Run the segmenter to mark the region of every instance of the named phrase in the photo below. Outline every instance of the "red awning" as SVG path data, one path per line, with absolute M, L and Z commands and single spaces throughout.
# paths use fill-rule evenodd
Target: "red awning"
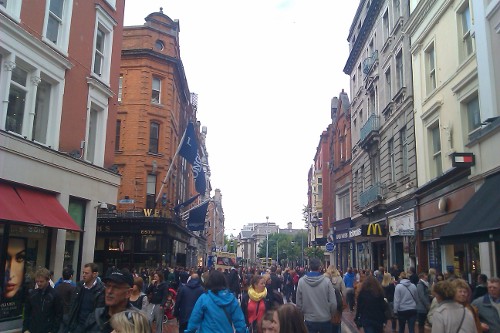
M 28 223 L 29 224 L 42 225 L 39 221 L 27 211 L 23 202 L 16 191 L 11 185 L 4 183 L 0 183 L 0 220 L 5 220 Z
M 2 184 L 2 188 L 6 188 L 5 193 L 8 199 L 0 198 L 0 217 L 3 219 L 29 223 L 39 224 L 48 227 L 78 231 L 82 231 L 79 227 L 64 208 L 63 208 L 54 195 L 48 193 L 22 187 L 17 187 Z M 4 209 L 10 203 L 18 205 L 13 216 L 9 209 Z M 4 200 L 7 203 L 4 205 Z M 6 212 L 4 217 L 4 210 Z M 2 198 L 4 193 L 2 192 Z

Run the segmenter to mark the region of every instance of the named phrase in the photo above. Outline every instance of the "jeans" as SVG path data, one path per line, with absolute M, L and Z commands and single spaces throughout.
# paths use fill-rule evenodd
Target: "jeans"
M 399 310 L 398 315 L 399 333 L 404 333 L 405 331 L 405 326 L 407 322 L 408 324 L 408 332 L 411 333 L 415 333 L 415 325 L 417 318 L 417 314 L 416 310 L 407 310 L 405 311 L 400 311 Z
M 335 333 L 341 333 L 341 324 L 332 324 L 332 331 L 330 332 Z
M 352 312 L 354 308 L 355 302 L 355 295 L 354 288 L 347 288 L 346 291 L 346 302 L 348 305 L 350 311 Z
M 305 324 L 308 331 L 308 333 L 331 333 L 332 331 L 332 324 L 330 321 L 322 322 L 317 322 L 305 321 Z

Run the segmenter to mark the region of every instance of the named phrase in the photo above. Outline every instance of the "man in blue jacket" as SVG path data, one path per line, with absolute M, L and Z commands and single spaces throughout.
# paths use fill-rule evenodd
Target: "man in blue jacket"
M 353 271 L 352 267 L 349 267 L 343 279 L 346 287 L 346 301 L 349 307 L 350 312 L 353 312 L 354 307 L 355 303 L 355 293 L 354 289 L 355 275 Z
M 181 286 L 178 292 L 174 309 L 174 316 L 178 319 L 179 323 L 179 333 L 183 333 L 187 327 L 190 316 L 195 304 L 198 299 L 204 292 L 199 275 L 195 273 L 191 275 L 191 279 L 185 284 Z

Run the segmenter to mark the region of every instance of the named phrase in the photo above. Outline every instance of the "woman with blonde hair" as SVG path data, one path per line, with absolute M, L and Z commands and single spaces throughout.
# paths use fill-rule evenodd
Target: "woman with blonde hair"
M 341 327 L 341 323 L 343 308 L 343 304 L 345 304 L 346 287 L 342 277 L 337 269 L 334 265 L 329 265 L 329 266 L 324 274 L 324 276 L 328 278 L 331 282 L 335 290 L 337 296 L 337 292 L 339 292 L 340 296 L 337 300 L 337 310 L 332 318 L 332 322 L 333 328 L 332 332 L 335 333 L 340 332 Z M 341 302 L 338 301 L 341 300 Z
M 112 333 L 151 333 L 151 327 L 148 320 L 146 316 L 143 312 L 136 310 L 126 310 L 128 311 L 119 312 L 113 315 L 110 320 L 110 323 L 113 329 Z
M 389 273 L 384 273 L 381 285 L 384 291 L 384 296 L 388 303 L 392 313 L 394 312 L 393 310 L 395 287 L 394 280 L 393 276 Z M 395 332 L 396 330 L 397 324 L 397 320 L 393 315 L 391 319 L 391 323 L 392 331 Z

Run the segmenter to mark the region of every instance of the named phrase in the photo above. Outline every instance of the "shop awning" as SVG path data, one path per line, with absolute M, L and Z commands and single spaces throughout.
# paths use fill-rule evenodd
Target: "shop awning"
M 1 198 L 0 199 L 0 218 L 6 220 L 42 225 L 48 227 L 77 231 L 81 231 L 76 223 L 58 201 L 54 195 L 47 193 L 27 188 L 0 183 Z
M 443 229 L 440 236 L 441 243 L 445 244 L 458 243 L 485 242 L 500 240 L 500 197 L 499 193 L 500 185 L 500 173 L 487 177 L 484 183 L 466 204 L 448 224 Z
M 11 185 L 4 183 L 0 183 L 0 220 L 14 221 L 18 222 L 22 222 L 30 224 L 41 225 L 39 221 L 27 211 L 23 202 L 19 195 L 16 191 Z

